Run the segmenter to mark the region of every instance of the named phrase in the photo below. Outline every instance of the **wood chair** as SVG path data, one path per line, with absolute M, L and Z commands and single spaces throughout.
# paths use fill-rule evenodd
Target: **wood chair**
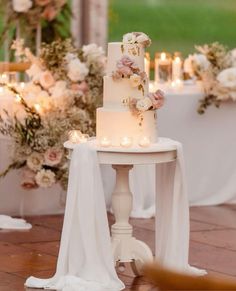
M 198 276 L 190 275 L 182 273 L 175 272 L 162 267 L 156 263 L 148 265 L 145 265 L 143 269 L 144 275 L 147 279 L 151 281 L 154 285 L 158 287 L 158 290 L 191 290 L 236 290 L 236 280 L 232 280 L 227 278 L 213 276 L 213 275 Z

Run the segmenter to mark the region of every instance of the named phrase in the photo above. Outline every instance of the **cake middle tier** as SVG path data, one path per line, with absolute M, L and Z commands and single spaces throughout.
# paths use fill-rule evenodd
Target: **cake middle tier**
M 128 98 L 132 98 L 141 99 L 148 95 L 148 79 L 143 86 L 143 90 L 139 89 L 137 88 L 139 87 L 132 87 L 129 79 L 125 78 L 115 81 L 109 76 L 105 76 L 104 79 L 103 103 L 104 108 L 124 108 L 123 100 Z
M 129 137 L 132 141 L 132 145 L 137 146 L 142 138 L 145 137 L 149 138 L 151 143 L 157 142 L 158 135 L 157 132 L 157 128 L 156 111 L 146 111 L 142 113 L 139 117 L 133 115 L 129 110 L 121 109 L 109 109 L 102 107 L 97 109 L 97 114 L 96 135 L 99 142 L 105 137 L 110 141 L 112 146 L 120 146 L 121 139 L 125 137 Z

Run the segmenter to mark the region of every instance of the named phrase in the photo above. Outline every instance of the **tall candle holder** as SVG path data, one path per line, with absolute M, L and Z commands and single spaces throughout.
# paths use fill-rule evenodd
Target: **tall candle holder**
M 161 53 L 156 53 L 155 56 L 155 82 L 159 83 L 163 83 L 170 82 L 171 80 L 171 75 L 172 69 L 171 65 L 172 63 L 171 56 L 169 53 L 163 52 Z
M 147 75 L 148 79 L 150 79 L 150 64 L 151 60 L 150 59 L 150 54 L 151 53 L 147 52 L 146 51 L 144 61 L 145 71 Z
M 183 64 L 182 57 L 180 52 L 176 52 L 175 51 L 174 56 L 172 63 L 172 81 L 181 80 L 182 80 L 183 76 L 183 72 L 182 68 Z

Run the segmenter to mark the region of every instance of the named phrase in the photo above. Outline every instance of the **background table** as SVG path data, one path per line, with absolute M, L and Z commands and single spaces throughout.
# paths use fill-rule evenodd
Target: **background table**
M 208 108 L 204 115 L 199 115 L 197 111 L 199 100 L 203 95 L 200 84 L 193 86 L 186 86 L 181 90 L 174 93 L 173 90 L 166 90 L 166 102 L 164 107 L 158 111 L 158 127 L 160 136 L 166 136 L 179 141 L 183 144 L 185 156 L 186 170 L 189 193 L 189 197 L 191 205 L 212 205 L 227 202 L 232 202 L 236 197 L 236 132 L 235 128 L 236 124 L 236 102 L 231 101 L 222 103 L 219 109 L 213 106 Z

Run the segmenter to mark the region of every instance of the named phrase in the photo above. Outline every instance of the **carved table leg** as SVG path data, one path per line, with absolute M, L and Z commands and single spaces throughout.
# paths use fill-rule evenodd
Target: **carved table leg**
M 133 230 L 132 226 L 129 223 L 129 217 L 132 210 L 132 194 L 129 187 L 129 170 L 134 167 L 131 165 L 113 165 L 113 167 L 116 171 L 116 183 L 114 191 L 112 195 L 112 207 L 116 221 L 111 227 L 112 241 L 112 249 L 114 256 L 115 262 L 132 262 L 132 267 L 136 275 L 141 275 L 141 268 L 144 262 L 151 261 L 153 260 L 153 256 L 150 249 L 144 242 L 137 240 L 132 236 Z

